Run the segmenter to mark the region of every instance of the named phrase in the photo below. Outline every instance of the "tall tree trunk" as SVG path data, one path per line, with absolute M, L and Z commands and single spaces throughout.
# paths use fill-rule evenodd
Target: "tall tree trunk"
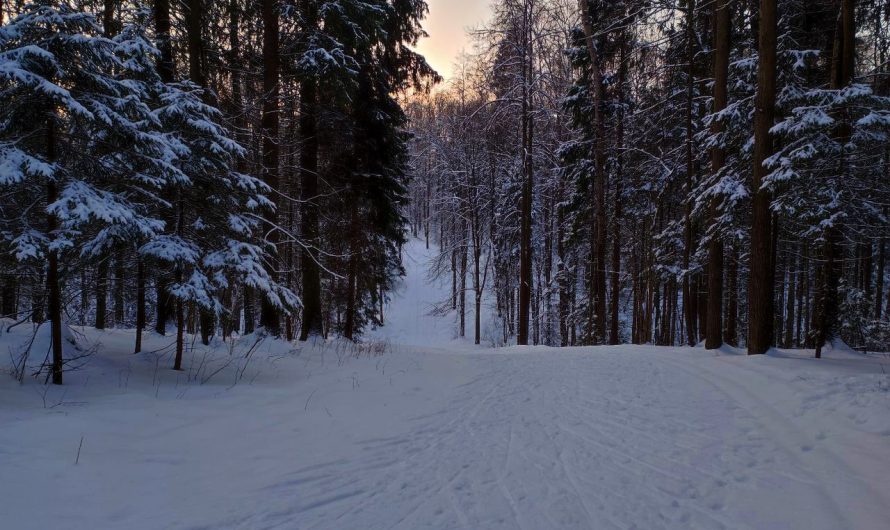
M 52 373 L 52 383 L 56 385 L 63 385 L 63 372 L 64 362 L 63 355 L 62 332 L 63 323 L 62 316 L 62 304 L 59 271 L 59 261 L 58 251 L 51 248 L 47 250 L 47 265 L 46 286 L 48 298 L 48 316 L 51 323 Z M 56 156 L 56 128 L 55 119 L 52 115 L 47 121 L 46 144 L 46 154 L 47 162 L 51 164 L 55 162 Z M 55 233 L 59 228 L 59 221 L 55 214 L 48 212 L 46 220 L 47 226 L 47 233 L 51 239 L 55 237 Z M 54 203 L 58 198 L 58 189 L 56 180 L 50 179 L 47 184 L 47 205 Z
M 802 254 L 798 260 L 796 307 L 797 305 L 795 326 L 794 347 L 802 347 L 802 338 L 804 319 L 807 315 L 808 308 L 805 307 L 807 286 L 809 282 L 809 264 L 807 260 L 807 244 L 804 242 L 803 247 Z
M 165 83 L 173 83 L 175 76 L 175 68 L 174 64 L 171 37 L 171 25 L 170 4 L 169 0 L 154 0 L 154 13 L 156 40 L 156 45 L 159 51 L 157 68 L 161 81 Z M 155 284 L 156 292 L 156 318 L 155 329 L 157 333 L 163 335 L 166 331 L 166 323 L 170 315 L 169 290 L 169 271 L 158 265 Z M 167 219 L 171 226 L 174 219 Z M 167 197 L 171 202 L 173 197 Z
M 261 6 L 263 25 L 262 57 L 263 61 L 263 98 L 261 126 L 262 130 L 262 146 L 263 178 L 266 184 L 274 190 L 279 190 L 279 148 L 278 144 L 279 124 L 279 2 L 275 0 L 262 0 Z M 281 334 L 280 311 L 267 296 L 263 296 L 260 320 L 262 325 L 270 334 L 277 336 Z M 270 221 L 265 224 L 265 232 L 271 245 L 277 249 L 280 238 L 279 232 L 275 226 L 277 216 L 275 211 L 269 211 L 265 213 Z M 270 274 L 273 278 L 277 278 L 279 273 L 280 253 L 276 250 L 275 255 L 269 260 Z
M 465 337 L 466 331 L 466 302 L 468 257 L 468 252 L 467 237 L 468 237 L 466 224 L 464 221 L 462 233 L 463 232 L 462 242 L 460 248 L 460 255 L 459 264 L 460 268 L 459 277 L 459 335 L 461 338 Z
M 126 300 L 125 293 L 125 254 L 120 247 L 115 254 L 115 276 L 113 300 L 114 300 L 114 326 L 123 327 L 126 313 L 125 304 Z
M 475 293 L 474 318 L 474 343 L 478 346 L 481 342 L 481 308 L 484 285 L 481 270 L 481 254 L 482 250 L 478 235 L 474 239 L 474 289 Z
M 793 347 L 794 326 L 796 318 L 795 304 L 796 298 L 796 289 L 799 261 L 797 258 L 797 249 L 792 247 L 791 252 L 790 261 L 788 265 L 788 285 L 786 299 L 787 300 L 786 307 L 785 330 L 784 347 L 789 348 Z
M 360 251 L 358 239 L 359 222 L 357 198 L 353 198 L 351 207 L 351 234 L 349 246 L 349 256 L 347 278 L 346 312 L 343 335 L 347 340 L 355 340 L 356 324 L 356 311 L 358 303 L 358 283 L 359 253 Z
M 235 118 L 235 137 L 245 146 L 249 140 L 245 138 L 246 122 L 246 110 L 242 100 L 241 72 L 242 66 L 240 38 L 240 9 L 238 0 L 231 0 L 229 11 L 229 29 L 231 76 L 232 107 Z M 253 293 L 250 287 L 244 286 L 240 305 L 243 311 L 244 325 L 243 331 L 246 335 L 254 332 L 254 316 Z M 239 157 L 237 164 L 238 171 L 244 173 L 247 169 L 244 157 Z M 240 311 L 235 311 L 233 317 L 233 330 L 238 330 L 240 326 L 239 321 Z
M 517 344 L 526 346 L 529 341 L 529 325 L 532 285 L 532 217 L 534 177 L 533 159 L 532 155 L 534 134 L 534 123 L 532 115 L 532 94 L 531 83 L 533 71 L 533 63 L 531 29 L 531 0 L 526 0 L 524 4 L 523 51 L 522 112 L 522 131 L 523 183 L 521 205 L 519 304 Z
M 252 334 L 255 330 L 255 313 L 254 294 L 253 289 L 249 287 L 245 287 L 243 295 L 243 306 L 244 328 L 244 334 Z
M 189 56 L 189 79 L 204 90 L 202 97 L 206 100 L 210 100 L 210 92 L 206 90 L 207 86 L 205 66 L 203 28 L 203 0 L 187 0 L 186 20 L 188 52 Z M 198 325 L 201 334 L 202 344 L 209 345 L 211 337 L 214 333 L 216 319 L 214 314 L 206 308 L 198 306 Z
M 170 4 L 170 0 L 154 0 L 154 12 L 156 41 L 156 45 L 160 53 L 157 66 L 159 75 L 163 82 L 168 83 L 174 81 L 175 73 L 171 37 L 171 27 Z
M 185 312 L 183 299 L 177 298 L 175 302 L 176 337 L 175 345 L 176 344 L 174 367 L 174 371 L 182 371 L 182 363 L 184 350 Z
M 774 327 L 775 331 L 774 341 L 773 345 L 777 347 L 781 345 L 784 326 L 784 312 L 785 306 L 787 255 L 785 252 L 778 252 L 778 231 L 776 218 L 774 215 L 774 249 L 774 259 L 777 259 L 776 264 L 775 285 L 777 290 L 776 295 L 776 306 Z
M 686 327 L 688 345 L 693 346 L 698 342 L 697 321 L 697 302 L 698 294 L 693 290 L 690 266 L 690 260 L 694 244 L 693 240 L 692 213 L 693 202 L 692 193 L 695 168 L 694 148 L 693 111 L 694 82 L 695 30 L 694 26 L 696 4 L 694 0 L 686 0 L 686 41 L 687 65 L 685 122 L 686 128 L 686 139 L 685 143 L 686 157 L 686 181 L 685 186 L 686 200 L 684 218 L 684 245 L 683 260 L 684 272 L 682 288 L 684 319 Z
M 766 171 L 764 163 L 774 150 L 770 130 L 774 122 L 776 85 L 777 23 L 777 9 L 776 0 L 760 0 L 758 81 L 754 121 L 753 199 L 750 250 L 750 273 L 748 294 L 749 328 L 748 351 L 749 355 L 766 353 L 773 341 L 774 309 L 774 276 L 772 258 L 772 221 L 770 192 L 762 187 Z
M 615 178 L 613 224 L 614 228 L 612 253 L 611 286 L 612 295 L 610 311 L 611 319 L 609 344 L 615 345 L 621 342 L 619 326 L 620 299 L 621 291 L 620 284 L 621 262 L 621 230 L 623 187 L 623 163 L 622 159 L 624 146 L 624 110 L 625 90 L 627 71 L 627 39 L 626 30 L 622 30 L 621 37 L 618 78 L 618 91 L 619 105 L 616 136 L 617 156 Z
M 885 255 L 886 240 L 882 237 L 878 244 L 878 257 L 876 275 L 875 299 L 874 320 L 881 320 L 882 316 L 883 292 L 884 287 Z
M 728 292 L 725 322 L 725 339 L 726 343 L 732 346 L 738 346 L 738 334 L 737 330 L 738 316 L 738 254 L 735 243 L 732 243 L 729 249 L 727 277 L 727 288 Z
M 820 358 L 824 346 L 835 338 L 839 311 L 839 297 L 838 290 L 842 257 L 840 247 L 841 231 L 839 226 L 830 226 L 825 230 L 823 245 L 823 260 L 825 264 L 821 275 L 820 302 L 815 357 Z M 853 79 L 855 54 L 855 23 L 854 0 L 841 0 L 841 9 L 834 41 L 830 88 L 839 90 L 849 85 Z M 847 114 L 841 117 L 835 133 L 838 143 L 845 144 L 850 135 L 850 129 Z M 843 178 L 847 171 L 847 161 L 841 158 L 838 176 Z M 835 180 L 833 186 L 835 190 L 839 190 L 842 184 Z
M 200 328 L 201 336 L 203 345 L 210 345 L 210 340 L 215 334 L 216 321 L 215 316 L 213 313 L 202 308 L 199 310 Z
M 204 49 L 202 32 L 203 30 L 203 0 L 186 0 L 186 23 L 187 43 L 189 58 L 189 76 L 190 80 L 202 88 L 206 88 L 206 84 L 204 62 Z
M 557 265 L 557 280 L 559 288 L 559 313 L 560 345 L 564 347 L 568 346 L 570 341 L 569 323 L 570 297 L 569 271 L 567 270 L 566 263 L 567 256 L 564 239 L 564 222 L 565 224 L 563 209 L 559 208 L 557 214 L 557 254 L 558 258 Z M 564 195 L 560 193 L 561 198 Z
M 712 230 L 708 251 L 707 310 L 706 349 L 718 349 L 723 343 L 723 293 L 724 247 L 722 237 L 716 230 Z M 714 103 L 713 112 L 717 113 L 726 109 L 728 98 L 728 71 L 730 52 L 731 9 L 730 4 L 731 0 L 717 0 L 714 16 L 714 46 L 715 50 L 714 65 Z M 725 150 L 718 146 L 711 150 L 711 173 L 716 176 L 722 169 L 725 163 Z M 720 214 L 720 199 L 714 198 L 710 206 L 711 225 L 716 227 L 717 219 Z M 722 133 L 725 127 L 722 120 L 718 120 L 713 123 L 711 131 L 714 136 Z
M 109 38 L 115 35 L 117 32 L 115 21 L 115 8 L 116 0 L 103 0 L 103 28 L 104 36 Z M 2 13 L 0 13 L 0 23 L 2 23 Z M 2 8 L 0 8 L 0 12 L 2 12 Z
M 592 73 L 595 136 L 594 141 L 594 166 L 595 176 L 593 190 L 593 202 L 595 211 L 592 247 L 593 260 L 590 265 L 592 270 L 591 281 L 592 298 L 589 303 L 595 308 L 594 332 L 590 334 L 596 342 L 602 342 L 606 335 L 606 272 L 605 267 L 606 245 L 606 223 L 605 200 L 606 174 L 605 127 L 603 103 L 604 97 L 604 90 L 596 36 L 593 29 L 589 3 L 585 0 L 578 0 L 581 6 L 582 22 L 588 52 L 591 61 Z
M 312 335 L 320 336 L 323 332 L 322 323 L 321 290 L 320 270 L 316 260 L 321 258 L 317 251 L 320 247 L 319 234 L 318 144 L 317 129 L 317 87 L 314 79 L 307 79 L 301 82 L 299 129 L 302 143 L 300 154 L 301 196 L 303 209 L 301 213 L 301 235 L 304 239 L 301 254 L 303 317 L 300 340 L 305 341 Z M 305 0 L 303 4 L 303 18 L 308 31 L 315 31 L 317 24 L 317 11 L 314 0 Z
M 146 284 L 145 269 L 144 260 L 140 257 L 137 264 L 137 278 L 136 323 L 136 340 L 134 353 L 140 353 L 142 349 L 142 335 L 146 322 L 146 310 L 145 306 Z
M 95 314 L 94 327 L 99 330 L 104 330 L 106 326 L 107 304 L 107 300 L 109 265 L 106 257 L 102 257 L 98 265 L 96 275 L 96 310 Z

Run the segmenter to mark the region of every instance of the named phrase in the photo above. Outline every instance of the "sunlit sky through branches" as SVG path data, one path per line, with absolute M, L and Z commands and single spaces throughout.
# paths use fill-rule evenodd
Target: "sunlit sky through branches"
M 430 11 L 423 25 L 430 37 L 419 42 L 418 50 L 425 55 L 430 64 L 447 80 L 451 77 L 455 61 L 462 51 L 472 52 L 472 42 L 467 30 L 475 28 L 488 19 L 491 12 L 490 0 L 428 0 Z

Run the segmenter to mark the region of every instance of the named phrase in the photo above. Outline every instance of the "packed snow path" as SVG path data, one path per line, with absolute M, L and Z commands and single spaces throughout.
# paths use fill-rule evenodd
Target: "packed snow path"
M 157 397 L 134 392 L 104 398 L 93 404 L 69 395 L 58 408 L 26 410 L 13 420 L 5 410 L 0 440 L 0 520 L 17 522 L 10 528 L 47 528 L 54 519 L 68 528 L 466 528 L 473 529 L 630 528 L 883 529 L 890 518 L 890 428 L 886 377 L 862 373 L 863 363 L 841 360 L 816 365 L 804 359 L 717 357 L 699 351 L 622 347 L 563 352 L 532 349 L 498 354 L 414 352 L 350 361 L 339 367 L 330 351 L 325 369 L 312 360 L 313 377 L 185 397 L 171 385 L 161 386 Z M 86 437 L 79 464 L 74 463 L 79 436 Z
M 885 528 L 890 516 L 890 428 L 886 377 L 864 374 L 859 360 L 830 360 L 820 365 L 804 359 L 719 357 L 692 350 L 620 347 L 563 352 L 535 349 L 505 353 L 391 353 L 382 358 L 353 360 L 339 367 L 329 351 L 327 369 L 313 360 L 314 377 L 189 397 L 171 385 L 160 387 L 159 397 L 132 392 L 84 404 L 74 388 L 59 408 L 26 410 L 13 420 L 6 410 L 0 437 L 0 518 L 18 528 L 46 528 L 54 518 L 68 528 L 527 528 L 798 528 L 802 529 Z M 86 439 L 78 466 L 72 462 L 80 435 Z
M 869 449 L 885 449 L 858 467 L 847 464 L 838 450 L 855 454 L 869 446 L 836 445 L 844 433 L 803 427 L 758 396 L 760 392 L 778 398 L 785 381 L 747 373 L 748 367 L 725 367 L 719 360 L 623 350 L 614 353 L 478 355 L 450 359 L 465 366 L 473 376 L 426 413 L 403 418 L 405 427 L 382 437 L 356 440 L 351 453 L 294 471 L 271 489 L 280 500 L 274 506 L 238 523 L 252 527 L 285 526 L 333 528 L 744 528 L 885 528 L 890 516 L 890 492 L 886 491 L 888 432 Z M 730 381 L 743 373 L 756 389 Z M 424 399 L 423 388 L 415 388 L 405 399 Z
M 750 358 L 727 351 L 717 354 L 694 348 L 612 347 L 565 349 L 532 348 L 481 349 L 453 340 L 444 327 L 430 327 L 421 307 L 428 295 L 409 292 L 425 284 L 410 268 L 403 300 L 413 300 L 410 310 L 393 307 L 390 316 L 414 322 L 391 326 L 414 346 L 392 343 L 382 355 L 353 350 L 341 343 L 302 347 L 267 340 L 247 359 L 252 337 L 230 350 L 220 343 L 207 360 L 198 345 L 186 373 L 169 371 L 169 338 L 149 336 L 147 355 L 132 356 L 130 332 L 84 330 L 86 340 L 102 346 L 86 370 L 71 373 L 64 389 L 0 379 L 0 523 L 5 528 L 95 528 L 472 529 L 803 529 L 887 529 L 890 513 L 890 363 L 886 357 L 834 352 L 819 362 L 800 352 Z

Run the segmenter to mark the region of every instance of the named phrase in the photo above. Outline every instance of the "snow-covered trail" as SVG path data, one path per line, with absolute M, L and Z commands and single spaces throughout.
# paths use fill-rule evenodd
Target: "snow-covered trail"
M 275 507 L 238 522 L 249 527 L 352 528 L 798 528 L 802 529 L 885 528 L 890 516 L 890 493 L 885 484 L 890 465 L 888 432 L 874 433 L 870 442 L 832 422 L 833 428 L 806 411 L 796 418 L 739 385 L 723 389 L 730 379 L 741 376 L 765 395 L 775 395 L 773 386 L 789 383 L 753 374 L 739 363 L 680 350 L 660 353 L 621 347 L 613 351 L 553 353 L 549 352 L 473 355 L 453 359 L 468 364 L 472 377 L 424 415 L 405 417 L 403 426 L 384 437 L 357 441 L 352 452 L 296 472 L 276 487 Z M 315 492 L 303 503 L 292 503 L 301 490 Z M 872 459 L 862 462 L 859 450 L 868 450 Z M 849 459 L 839 452 L 853 451 Z
M 818 364 L 797 358 L 716 356 L 692 349 L 625 347 L 562 351 L 514 348 L 498 353 L 393 352 L 382 357 L 337 363 L 334 352 L 293 363 L 304 373 L 296 378 L 284 359 L 277 362 L 281 377 L 231 390 L 166 384 L 152 391 L 109 392 L 72 386 L 57 408 L 42 409 L 31 392 L 30 409 L 0 410 L 0 520 L 16 522 L 10 528 L 45 528 L 60 520 L 66 528 L 170 528 L 479 529 L 622 528 L 883 529 L 890 518 L 890 388 L 877 363 L 845 358 Z M 80 435 L 86 437 L 79 465 L 73 462 Z
M 714 355 L 701 349 L 633 346 L 562 349 L 532 347 L 491 350 L 454 340 L 450 320 L 426 316 L 425 305 L 442 294 L 426 280 L 424 258 L 409 264 L 404 290 L 387 308 L 391 326 L 373 335 L 391 344 L 383 356 L 360 354 L 341 343 L 300 347 L 270 340 L 248 354 L 252 338 L 234 347 L 192 352 L 187 373 L 170 372 L 161 353 L 132 356 L 130 332 L 82 330 L 102 351 L 85 370 L 71 374 L 64 388 L 44 387 L 33 380 L 22 386 L 0 377 L 0 528 L 179 528 L 388 529 L 738 529 L 886 529 L 890 515 L 890 358 L 835 352 L 819 362 L 792 351 L 752 359 L 727 350 Z M 146 348 L 169 355 L 169 339 L 151 335 Z M 0 349 L 13 351 L 6 334 Z

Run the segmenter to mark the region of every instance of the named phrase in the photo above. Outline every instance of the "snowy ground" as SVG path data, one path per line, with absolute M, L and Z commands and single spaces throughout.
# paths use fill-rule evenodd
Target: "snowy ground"
M 266 340 L 250 353 L 255 338 L 247 337 L 231 350 L 220 344 L 207 355 L 197 346 L 186 373 L 169 371 L 169 338 L 151 337 L 148 354 L 130 356 L 130 333 L 85 331 L 84 343 L 101 342 L 101 352 L 62 389 L 0 377 L 0 525 L 4 528 L 168 528 L 483 529 L 620 528 L 885 529 L 890 521 L 890 381 L 890 359 L 834 351 L 820 362 L 792 352 L 757 358 L 692 349 L 630 347 L 555 350 L 542 348 L 478 349 L 454 340 L 446 328 L 432 328 L 418 307 L 402 311 L 395 300 L 390 313 L 394 326 L 376 337 L 393 341 L 382 356 L 374 345 L 358 349 L 338 343 L 301 348 Z M 403 299 L 421 301 L 412 290 L 425 282 L 409 276 Z M 24 333 L 0 336 L 3 356 Z M 400 333 L 410 346 L 396 344 L 393 333 Z M 399 317 L 417 320 L 401 327 Z

